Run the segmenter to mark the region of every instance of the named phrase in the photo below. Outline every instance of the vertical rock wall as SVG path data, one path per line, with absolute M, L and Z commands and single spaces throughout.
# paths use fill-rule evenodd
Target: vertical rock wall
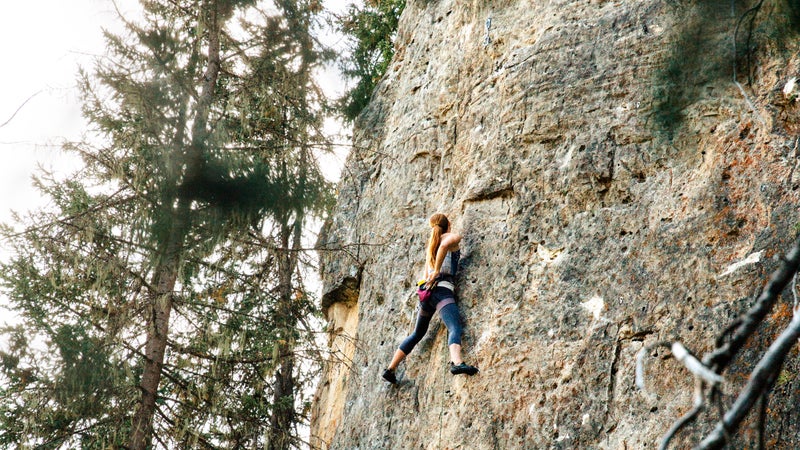
M 778 37 L 758 41 L 758 53 L 737 63 L 741 91 L 733 81 L 733 36 L 737 21 L 751 5 L 731 1 L 677 2 L 409 0 L 398 31 L 395 60 L 356 126 L 353 149 L 341 183 L 338 207 L 321 242 L 333 250 L 323 253 L 324 298 L 333 349 L 345 356 L 331 360 L 316 399 L 312 431 L 320 448 L 365 449 L 657 448 L 658 439 L 691 405 L 691 380 L 666 351 L 653 351 L 646 359 L 648 392 L 634 388 L 634 356 L 644 345 L 677 338 L 700 355 L 713 347 L 715 338 L 748 304 L 798 230 L 798 106 L 781 93 L 787 81 L 798 73 L 797 36 L 781 22 L 779 1 L 758 13 L 755 28 Z M 399 368 L 400 386 L 388 386 L 379 377 L 401 339 L 412 331 L 415 314 L 414 281 L 421 276 L 428 217 L 437 210 L 448 214 L 464 237 L 458 295 L 465 324 L 465 359 L 482 370 L 476 377 L 452 377 L 447 371 L 446 328 L 435 318 L 428 336 Z M 798 448 L 797 352 L 789 361 L 771 402 L 769 434 L 773 448 Z M 760 351 L 786 320 L 790 299 L 781 303 L 748 351 L 726 375 L 726 393 L 736 393 Z M 715 416 L 706 415 L 678 441 L 684 448 L 708 430 Z M 747 429 L 737 437 L 735 448 L 749 446 L 753 438 Z

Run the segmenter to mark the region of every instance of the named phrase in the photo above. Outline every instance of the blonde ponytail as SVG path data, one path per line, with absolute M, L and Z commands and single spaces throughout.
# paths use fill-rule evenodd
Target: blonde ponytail
M 441 242 L 441 236 L 446 232 L 449 227 L 449 222 L 446 216 L 440 213 L 437 213 L 430 217 L 429 222 L 431 229 L 431 234 L 428 243 L 426 257 L 427 269 L 433 269 L 435 265 L 436 254 Z

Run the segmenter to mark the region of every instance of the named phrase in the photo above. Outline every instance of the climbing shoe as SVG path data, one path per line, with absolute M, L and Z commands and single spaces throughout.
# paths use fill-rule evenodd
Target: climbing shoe
M 477 367 L 471 366 L 463 362 L 457 365 L 455 365 L 451 362 L 450 372 L 454 375 L 462 374 L 466 374 L 471 376 L 476 374 L 479 371 Z
M 396 384 L 397 383 L 397 379 L 395 373 L 395 371 L 391 369 L 385 369 L 382 375 L 382 378 L 392 384 Z

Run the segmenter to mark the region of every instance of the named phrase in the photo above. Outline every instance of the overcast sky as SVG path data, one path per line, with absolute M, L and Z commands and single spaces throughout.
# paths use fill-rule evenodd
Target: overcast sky
M 65 158 L 59 147 L 64 140 L 78 140 L 86 126 L 80 114 L 79 101 L 75 87 L 78 66 L 91 67 L 93 58 L 105 51 L 101 28 L 118 29 L 117 15 L 111 0 L 38 0 L 34 1 L 6 1 L 0 8 L 0 54 L 4 57 L 0 74 L 0 125 L 8 121 L 0 130 L 0 221 L 8 222 L 10 210 L 24 210 L 41 202 L 31 186 L 30 180 L 38 164 L 66 174 L 78 167 L 77 161 Z M 117 0 L 117 4 L 124 13 L 134 13 L 139 9 L 137 0 Z M 328 73 L 324 80 L 328 90 L 342 92 L 334 73 Z M 330 7 L 341 9 L 347 0 L 326 1 Z
M 81 117 L 77 93 L 75 89 L 78 65 L 90 66 L 92 57 L 103 52 L 102 26 L 114 26 L 116 13 L 110 0 L 39 0 L 5 2 L 0 9 L 0 52 L 3 56 L 3 67 L 0 71 L 0 124 L 6 123 L 0 130 L 0 221 L 8 222 L 10 209 L 21 211 L 42 203 L 29 182 L 38 163 L 49 169 L 66 172 L 78 168 L 76 161 L 64 158 L 59 148 L 61 142 L 80 138 L 85 125 Z M 123 10 L 137 4 L 130 0 L 119 0 L 118 4 Z
M 0 10 L 0 54 L 3 58 L 0 68 L 0 223 L 11 222 L 11 209 L 20 212 L 45 205 L 44 201 L 32 187 L 31 180 L 39 165 L 64 176 L 81 167 L 78 160 L 60 151 L 61 142 L 80 139 L 86 124 L 80 114 L 80 104 L 76 86 L 78 66 L 91 68 L 94 57 L 104 54 L 103 29 L 119 30 L 118 17 L 111 0 L 48 0 L 20 1 L 4 0 Z M 321 84 L 330 95 L 340 95 L 343 87 L 334 68 L 322 74 Z M 117 5 L 127 17 L 134 17 L 139 8 L 137 0 L 116 0 Z M 334 169 L 331 173 L 336 177 L 344 156 L 339 156 L 325 161 L 325 166 Z M 353 0 L 326 0 L 326 7 L 341 10 Z M 4 259 L 9 255 L 0 240 L 0 258 Z M 326 129 L 330 132 L 339 131 L 336 123 L 328 123 Z M 329 37 L 329 44 L 340 47 L 336 37 Z M 6 312 L 0 308 L 0 325 Z

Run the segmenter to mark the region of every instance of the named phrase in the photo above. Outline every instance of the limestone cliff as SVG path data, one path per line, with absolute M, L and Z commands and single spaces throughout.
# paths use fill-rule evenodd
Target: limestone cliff
M 746 44 L 747 19 L 739 29 L 737 46 L 757 50 L 739 53 L 734 84 L 734 31 L 750 6 L 738 1 L 663 1 L 409 0 L 398 30 L 395 59 L 356 126 L 352 151 L 340 186 L 338 207 L 321 242 L 333 250 L 323 254 L 324 305 L 329 323 L 332 353 L 314 405 L 312 432 L 319 447 L 337 449 L 425 449 L 656 448 L 659 437 L 691 406 L 691 379 L 665 350 L 646 357 L 648 393 L 634 387 L 634 356 L 643 345 L 677 338 L 700 355 L 712 348 L 717 335 L 746 308 L 797 232 L 800 177 L 798 166 L 798 105 L 784 89 L 788 80 L 800 74 L 795 26 L 783 1 L 768 2 L 753 18 L 754 38 Z M 422 273 L 428 216 L 438 211 L 448 214 L 464 237 L 458 296 L 465 324 L 465 359 L 482 370 L 476 377 L 452 377 L 447 371 L 446 330 L 435 318 L 428 336 L 399 368 L 400 386 L 390 387 L 379 378 L 397 345 L 412 330 L 416 303 L 412 286 Z M 797 352 L 780 378 L 768 410 L 771 448 L 799 448 Z M 789 300 L 784 300 L 746 353 L 726 375 L 726 393 L 736 393 L 765 344 L 786 321 Z M 717 417 L 709 413 L 681 436 L 676 448 L 690 447 Z M 736 437 L 735 449 L 751 445 L 753 438 L 746 429 Z

